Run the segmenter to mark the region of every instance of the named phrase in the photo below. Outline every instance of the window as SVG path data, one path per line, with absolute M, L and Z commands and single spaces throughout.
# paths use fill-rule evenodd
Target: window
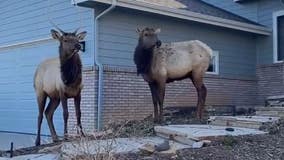
M 213 51 L 213 55 L 208 69 L 207 72 L 209 74 L 219 74 L 219 52 L 217 51 Z
M 274 62 L 282 62 L 284 59 L 284 24 L 284 11 L 278 11 L 273 14 L 273 56 Z

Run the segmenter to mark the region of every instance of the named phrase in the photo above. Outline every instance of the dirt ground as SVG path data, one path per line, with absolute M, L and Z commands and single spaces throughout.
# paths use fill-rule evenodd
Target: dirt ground
M 144 153 L 138 154 L 131 154 L 115 155 L 114 160 L 138 160 L 136 159 L 145 160 L 195 160 L 284 160 L 284 118 L 279 123 L 272 126 L 263 127 L 263 130 L 268 131 L 270 134 L 262 135 L 247 136 L 233 137 L 225 137 L 218 139 L 209 145 L 199 149 L 186 149 L 180 150 L 175 154 L 168 154 L 154 153 L 149 155 Z M 109 124 L 106 129 L 108 130 L 112 130 L 113 135 L 106 136 L 103 138 L 124 137 L 133 137 L 150 136 L 154 135 L 154 125 L 152 117 L 148 117 L 141 121 L 127 121 L 123 123 L 117 124 Z M 185 113 L 183 114 L 173 114 L 169 116 L 165 116 L 165 124 L 188 124 L 197 123 L 202 124 L 206 123 L 206 118 L 201 121 L 194 119 L 192 114 Z M 36 153 L 45 146 L 35 148 L 33 147 L 20 150 L 14 152 L 14 155 L 20 155 L 25 154 Z M 46 146 L 52 146 L 55 144 L 50 144 Z
M 116 159 L 127 159 L 132 160 L 136 159 L 147 160 L 165 160 L 169 159 L 174 160 L 284 160 L 284 118 L 280 122 L 272 126 L 267 126 L 262 128 L 262 130 L 268 131 L 270 134 L 262 135 L 247 136 L 231 137 L 225 137 L 218 139 L 214 142 L 208 146 L 198 149 L 186 149 L 180 150 L 175 154 L 171 154 L 171 155 L 155 153 L 151 155 L 117 155 Z M 191 123 L 206 123 L 206 121 L 199 121 L 195 119 L 192 119 L 192 115 L 179 115 L 176 118 L 173 114 L 173 117 L 167 119 L 168 123 L 174 124 Z

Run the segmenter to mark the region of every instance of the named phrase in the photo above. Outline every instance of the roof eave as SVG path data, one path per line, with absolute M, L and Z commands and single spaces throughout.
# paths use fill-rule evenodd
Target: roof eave
M 133 9 L 142 11 L 149 12 L 176 18 L 192 21 L 208 24 L 227 28 L 243 31 L 261 35 L 270 35 L 272 31 L 265 27 L 237 21 L 225 19 L 217 17 L 202 14 L 189 11 L 185 10 L 182 10 L 171 8 L 155 5 L 137 1 L 121 0 L 117 0 L 117 6 Z M 96 2 L 110 4 L 112 3 L 112 0 L 76 0 L 77 5 L 83 5 L 84 7 L 84 3 L 89 2 Z

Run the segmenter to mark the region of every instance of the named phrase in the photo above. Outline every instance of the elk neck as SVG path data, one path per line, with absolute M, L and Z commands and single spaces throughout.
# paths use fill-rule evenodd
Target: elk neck
M 61 52 L 63 51 L 60 49 L 60 65 L 61 77 L 64 84 L 68 86 L 79 84 L 81 84 L 82 78 L 82 63 L 80 57 L 78 53 L 73 54 L 71 57 L 67 58 L 63 56 L 61 56 L 65 54 Z
M 138 45 L 135 50 L 134 60 L 136 64 L 137 69 L 137 73 L 138 75 L 141 74 L 145 74 L 149 73 L 151 66 L 151 64 L 153 56 L 154 47 L 147 49 L 143 48 L 142 46 L 138 44 Z

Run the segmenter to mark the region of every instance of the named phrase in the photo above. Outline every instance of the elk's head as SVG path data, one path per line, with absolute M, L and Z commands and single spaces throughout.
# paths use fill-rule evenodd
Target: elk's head
M 139 35 L 139 45 L 140 45 L 145 49 L 150 49 L 156 46 L 159 47 L 161 46 L 161 42 L 158 38 L 158 32 L 159 34 L 161 30 L 159 28 L 157 29 L 149 28 L 147 27 L 142 30 L 138 29 L 137 28 L 137 32 Z
M 51 32 L 52 37 L 60 42 L 59 51 L 60 57 L 63 58 L 67 58 L 67 59 L 72 57 L 73 55 L 78 53 L 81 48 L 80 41 L 84 39 L 86 35 L 86 33 L 85 31 L 77 34 L 78 29 L 72 33 L 65 32 L 61 30 L 57 31 L 52 29 Z

